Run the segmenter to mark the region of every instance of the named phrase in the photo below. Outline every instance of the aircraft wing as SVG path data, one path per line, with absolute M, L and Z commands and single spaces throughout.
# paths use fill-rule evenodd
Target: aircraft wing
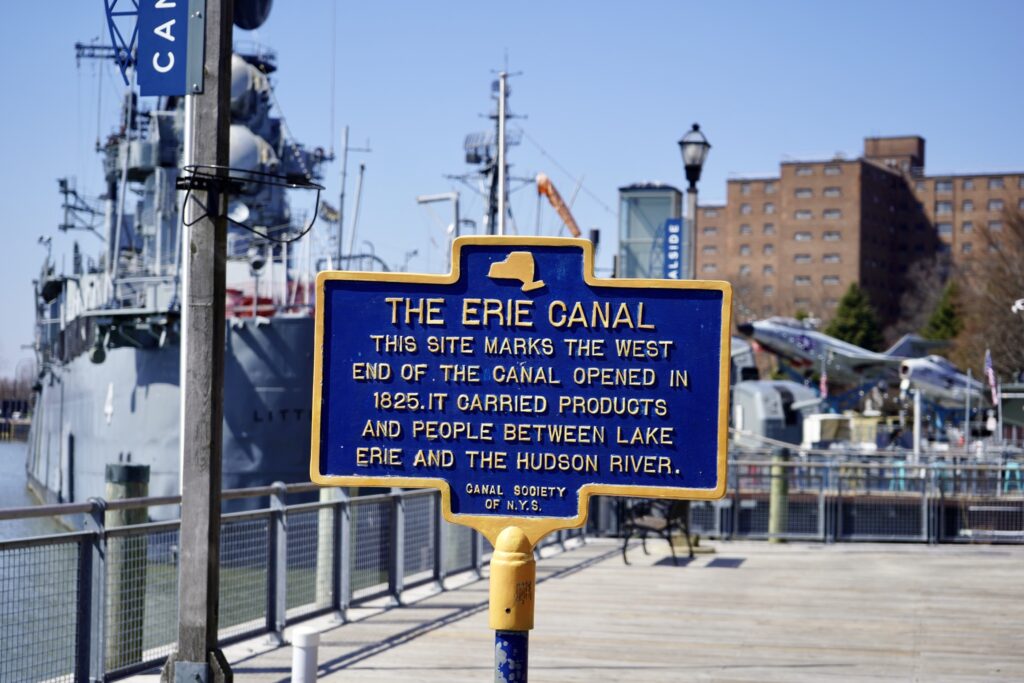
M 831 348 L 828 352 L 829 361 L 840 365 L 855 373 L 879 376 L 894 375 L 898 373 L 900 365 L 902 359 L 869 352 L 863 354 L 851 353 L 841 349 Z
M 926 356 L 949 346 L 949 342 L 941 340 L 932 340 L 926 339 L 916 334 L 906 334 L 897 341 L 894 345 L 884 352 L 884 355 L 896 357 L 909 358 L 916 358 Z

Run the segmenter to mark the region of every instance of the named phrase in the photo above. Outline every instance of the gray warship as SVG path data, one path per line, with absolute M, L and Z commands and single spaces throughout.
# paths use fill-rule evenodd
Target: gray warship
M 36 323 L 35 346 L 39 370 L 26 465 L 31 488 L 46 502 L 73 502 L 104 495 L 106 464 L 128 462 L 150 465 L 150 495 L 172 495 L 179 492 L 181 247 L 182 207 L 187 198 L 181 187 L 186 121 L 185 98 L 163 97 L 146 109 L 130 87 L 124 99 L 119 127 L 99 148 L 103 161 L 105 192 L 97 206 L 80 196 L 66 179 L 60 181 L 65 213 L 64 230 L 83 226 L 104 239 L 101 252 L 90 258 L 75 244 L 70 272 L 59 272 L 49 255 L 35 284 Z M 319 178 L 326 157 L 322 149 L 309 149 L 292 139 L 276 110 L 270 76 L 276 69 L 276 55 L 263 49 L 238 49 L 232 59 L 230 166 L 248 174 L 232 195 L 228 242 L 224 408 L 223 487 L 233 488 L 308 480 L 313 337 L 312 284 L 317 263 L 309 228 L 317 214 L 302 216 L 291 208 L 295 184 L 306 185 Z M 268 177 L 282 182 L 259 182 Z

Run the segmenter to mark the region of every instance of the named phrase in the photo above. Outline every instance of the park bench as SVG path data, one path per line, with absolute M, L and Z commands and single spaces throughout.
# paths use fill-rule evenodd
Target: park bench
M 630 539 L 634 536 L 639 536 L 644 553 L 649 554 L 646 544 L 647 535 L 652 533 L 663 537 L 669 544 L 674 564 L 679 565 L 672 538 L 675 532 L 681 532 L 686 540 L 689 558 L 694 556 L 688 525 L 689 511 L 689 501 L 644 499 L 640 500 L 621 499 L 621 523 L 624 534 L 622 553 L 624 563 L 628 565 L 627 549 Z

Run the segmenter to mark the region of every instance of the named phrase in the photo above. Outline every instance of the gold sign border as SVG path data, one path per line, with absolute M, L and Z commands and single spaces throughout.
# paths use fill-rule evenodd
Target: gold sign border
M 631 496 L 654 498 L 703 500 L 720 499 L 726 492 L 730 353 L 731 339 L 732 285 L 724 281 L 694 280 L 597 278 L 594 274 L 593 244 L 589 240 L 566 238 L 538 237 L 465 236 L 455 240 L 452 249 L 452 271 L 448 274 L 428 274 L 345 271 L 324 271 L 317 274 L 316 293 L 310 477 L 315 484 L 330 486 L 347 486 L 433 488 L 441 490 L 443 516 L 450 522 L 468 526 L 480 532 L 493 544 L 502 530 L 510 526 L 521 527 L 533 545 L 551 531 L 582 527 L 587 519 L 589 497 L 593 495 Z M 717 464 L 718 487 L 711 489 L 695 489 L 632 485 L 584 484 L 579 490 L 579 508 L 575 518 L 530 517 L 452 514 L 450 484 L 445 479 L 378 476 L 336 476 L 320 474 L 321 395 L 323 379 L 325 282 L 335 280 L 389 282 L 405 284 L 451 285 L 459 280 L 461 269 L 461 252 L 464 247 L 477 245 L 520 247 L 569 247 L 583 249 L 583 276 L 585 284 L 592 287 L 614 287 L 618 288 L 712 290 L 722 292 L 718 449 Z

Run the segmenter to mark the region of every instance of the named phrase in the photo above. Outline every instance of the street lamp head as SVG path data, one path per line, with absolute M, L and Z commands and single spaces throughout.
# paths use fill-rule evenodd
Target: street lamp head
M 687 179 L 690 185 L 690 190 L 696 190 L 696 184 L 699 180 L 704 162 L 711 146 L 701 131 L 698 124 L 694 123 L 691 130 L 686 133 L 678 142 L 682 156 Z

